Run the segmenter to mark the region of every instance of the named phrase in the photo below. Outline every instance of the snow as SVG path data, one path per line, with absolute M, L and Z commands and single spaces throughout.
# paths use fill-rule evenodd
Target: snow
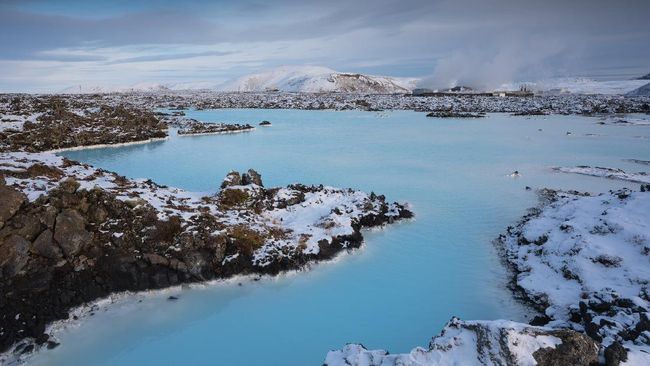
M 562 343 L 560 339 L 549 334 L 550 329 L 530 326 L 525 324 L 504 320 L 484 321 L 463 321 L 454 317 L 444 328 L 440 334 L 432 339 L 428 348 L 416 347 L 408 353 L 400 354 L 391 354 L 383 350 L 368 350 L 360 344 L 349 344 L 340 350 L 331 351 L 327 354 L 324 365 L 331 366 L 439 366 L 474 365 L 478 363 L 485 365 L 491 365 L 514 364 L 524 366 L 537 364 L 532 354 L 542 348 L 553 348 Z
M 23 129 L 23 125 L 27 122 L 33 123 L 37 123 L 39 117 L 44 113 L 35 113 L 24 115 L 4 114 L 0 114 L 0 132 L 9 130 L 22 131 Z
M 374 196 L 356 190 L 327 187 L 312 187 L 306 194 L 292 187 L 278 189 L 270 210 L 254 213 L 251 209 L 225 208 L 218 205 L 218 196 L 197 192 L 190 192 L 177 188 L 160 186 L 149 180 L 142 179 L 128 180 L 114 173 L 69 161 L 50 152 L 38 153 L 10 152 L 0 154 L 0 172 L 5 171 L 6 184 L 20 189 L 30 201 L 35 201 L 69 177 L 74 177 L 83 189 L 101 188 L 116 195 L 118 199 L 138 205 L 147 204 L 156 209 L 159 219 L 166 220 L 172 216 L 178 216 L 189 225 L 186 229 L 190 230 L 193 222 L 205 209 L 226 227 L 241 225 L 259 232 L 265 239 L 264 244 L 253 253 L 253 265 L 266 266 L 280 258 L 294 256 L 298 250 L 305 254 L 315 255 L 319 253 L 321 244 L 331 244 L 334 240 L 355 233 L 355 226 L 364 215 L 381 214 L 382 202 Z M 61 177 L 42 176 L 22 178 L 9 173 L 24 171 L 36 164 L 57 168 L 63 173 Z M 227 189 L 247 190 L 250 197 L 264 197 L 263 187 L 254 185 L 228 187 Z M 395 204 L 387 204 L 388 216 L 399 216 L 399 207 Z M 298 203 L 279 205 L 282 201 L 305 194 L 303 199 Z M 280 239 L 266 233 L 280 231 L 284 234 Z
M 631 91 L 626 94 L 628 96 L 650 96 L 650 83 L 647 83 L 634 90 Z M 642 80 L 645 81 L 647 80 Z
M 577 167 L 560 167 L 552 168 L 556 171 L 566 173 L 571 173 L 614 179 L 623 180 L 640 183 L 650 183 L 650 176 L 646 172 L 628 173 L 621 169 L 602 167 L 579 166 Z
M 328 68 L 319 66 L 283 66 L 271 70 L 244 76 L 223 85 L 219 89 L 224 91 L 255 92 L 277 89 L 281 91 L 296 92 L 341 92 L 346 91 L 376 93 L 403 93 L 410 92 L 415 86 L 417 79 L 413 78 L 399 78 L 380 76 L 371 76 L 338 72 Z M 353 85 L 351 79 L 357 75 L 360 79 L 360 83 Z
M 557 327 L 571 327 L 578 330 L 584 330 L 582 324 L 571 321 L 571 314 L 580 308 L 580 302 L 592 304 L 618 304 L 617 299 L 629 299 L 639 308 L 635 310 L 627 306 L 609 305 L 613 311 L 593 313 L 595 324 L 604 321 L 612 322 L 612 326 L 597 328 L 605 346 L 616 340 L 621 341 L 618 331 L 632 329 L 640 320 L 641 313 L 650 309 L 647 293 L 650 274 L 650 193 L 622 191 L 592 197 L 561 192 L 558 199 L 545 207 L 536 215 L 520 226 L 514 234 L 510 232 L 503 242 L 506 259 L 517 271 L 516 284 L 522 288 L 529 298 L 546 308 L 545 312 L 552 320 L 549 325 Z M 622 343 L 629 348 L 636 344 L 634 340 L 629 340 Z

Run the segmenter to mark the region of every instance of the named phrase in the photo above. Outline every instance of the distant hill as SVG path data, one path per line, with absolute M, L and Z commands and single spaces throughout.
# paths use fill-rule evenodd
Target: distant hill
M 626 94 L 628 96 L 650 96 L 650 83 L 648 83 Z
M 58 92 L 66 94 L 93 94 L 116 93 L 143 92 L 161 92 L 177 90 L 187 90 L 210 89 L 215 88 L 214 83 L 202 82 L 194 82 L 190 83 L 172 83 L 168 84 L 152 83 L 140 83 L 129 86 L 88 85 L 77 85 L 68 87 L 58 91 Z
M 238 78 L 219 87 L 220 90 L 246 92 L 273 91 L 298 92 L 351 92 L 381 94 L 409 93 L 413 90 L 418 79 L 414 78 L 402 78 L 338 72 L 325 67 L 315 66 L 284 66 L 267 71 L 248 75 Z
M 634 80 L 650 80 L 650 73 L 649 73 L 645 75 L 637 78 Z

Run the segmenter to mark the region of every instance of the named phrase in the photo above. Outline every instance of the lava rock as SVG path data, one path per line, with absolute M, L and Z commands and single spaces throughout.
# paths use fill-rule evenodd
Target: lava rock
M 21 271 L 27 263 L 28 259 L 28 254 L 29 242 L 20 236 L 13 234 L 11 234 L 0 241 L 0 273 L 3 278 L 6 277 L 11 278 Z
M 26 197 L 23 193 L 13 189 L 4 185 L 0 185 L 0 225 L 5 222 L 9 219 L 13 217 L 19 209 L 22 204 L 26 201 Z
M 41 256 L 51 259 L 57 260 L 62 258 L 62 252 L 59 246 L 57 246 L 53 239 L 53 233 L 50 229 L 46 229 L 40 234 L 32 244 L 32 251 Z
M 253 169 L 249 169 L 247 172 L 242 175 L 241 184 L 243 185 L 247 185 L 254 184 L 259 186 L 263 186 L 261 175 Z
M 605 348 L 604 354 L 605 360 L 605 366 L 618 366 L 622 362 L 627 361 L 627 353 L 628 353 L 627 349 L 622 346 L 620 342 L 616 341 L 611 344 Z
M 85 219 L 79 212 L 73 209 L 66 209 L 57 215 L 54 234 L 54 238 L 61 247 L 67 257 L 72 257 L 80 251 L 81 247 L 92 239 L 92 234 L 85 230 Z
M 76 179 L 72 177 L 68 177 L 59 184 L 59 190 L 60 188 L 63 192 L 70 193 L 74 193 L 80 186 L 80 185 L 76 180 Z
M 538 366 L 579 365 L 589 366 L 598 363 L 598 344 L 589 337 L 581 333 L 569 330 L 559 330 L 551 332 L 552 335 L 561 339 L 562 343 L 553 348 L 543 348 L 534 352 L 533 356 L 536 361 Z
M 242 184 L 242 178 L 239 172 L 235 171 L 232 171 L 227 174 L 222 183 L 221 186 L 222 189 L 227 188 L 225 187 L 237 186 Z

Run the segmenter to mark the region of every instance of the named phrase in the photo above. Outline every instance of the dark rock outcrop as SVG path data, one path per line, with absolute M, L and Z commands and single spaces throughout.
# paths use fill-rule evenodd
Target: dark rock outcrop
M 436 111 L 430 112 L 425 116 L 435 118 L 482 118 L 486 116 L 485 113 L 479 112 L 480 113 L 465 112 L 461 112 L 449 110 L 447 111 Z
M 115 144 L 150 140 L 156 138 L 163 138 L 167 136 L 167 127 L 152 112 L 126 104 L 114 105 L 107 105 L 101 100 L 93 100 L 91 104 L 86 105 L 79 101 L 60 96 L 41 96 L 32 98 L 25 97 L 19 98 L 18 107 L 11 113 L 20 114 L 38 114 L 35 122 L 25 122 L 21 130 L 10 130 L 0 131 L 0 150 L 37 152 L 42 151 L 103 144 Z
M 279 227 L 269 227 L 266 232 L 255 231 L 243 224 L 224 223 L 208 212 L 199 209 L 190 220 L 174 216 L 160 220 L 157 210 L 140 198 L 124 201 L 117 198 L 115 194 L 102 188 L 80 189 L 78 181 L 68 178 L 37 200 L 29 202 L 11 186 L 1 186 L 0 202 L 10 202 L 4 197 L 12 197 L 4 227 L 0 231 L 0 351 L 5 351 L 17 342 L 30 339 L 44 347 L 55 347 L 56 343 L 45 333 L 45 326 L 53 321 L 67 318 L 69 309 L 120 291 L 139 291 L 248 273 L 275 274 L 285 270 L 296 269 L 311 261 L 330 258 L 341 250 L 360 246 L 363 239 L 360 232 L 362 227 L 380 225 L 411 216 L 411 212 L 399 205 L 398 212 L 390 215 L 383 197 L 373 195 L 372 202 L 381 209 L 368 214 L 354 224 L 355 234 L 333 238 L 331 244 L 323 243 L 323 250 L 317 254 L 308 254 L 297 251 L 286 257 L 279 257 L 267 265 L 255 265 L 252 254 L 270 237 L 282 238 L 287 234 Z M 260 175 L 252 169 L 241 175 L 237 172 L 230 172 L 218 197 L 207 199 L 221 210 L 231 209 L 244 216 L 275 208 L 300 203 L 306 192 L 321 192 L 322 186 L 310 187 L 297 185 L 296 197 L 274 199 L 278 189 L 264 189 Z M 15 350 L 20 353 L 35 347 L 33 343 Z M 226 204 L 224 192 L 235 193 Z M 243 201 L 239 202 L 238 192 L 246 193 Z M 26 174 L 18 170 L 15 174 Z
M 261 175 L 253 169 L 249 169 L 247 172 L 242 175 L 241 184 L 244 185 L 248 185 L 252 184 L 260 186 L 263 186 Z
M 25 195 L 21 192 L 15 190 L 2 184 L 0 187 L 0 197 L 3 197 L 0 200 L 0 228 L 2 228 L 7 220 L 13 217 L 26 199 Z M 3 181 L 4 184 L 4 178 Z
M 539 366 L 574 365 L 579 365 L 590 366 L 598 363 L 598 344 L 588 336 L 571 330 L 556 330 L 548 334 L 561 339 L 562 343 L 553 348 L 543 348 L 534 352 L 533 356 Z

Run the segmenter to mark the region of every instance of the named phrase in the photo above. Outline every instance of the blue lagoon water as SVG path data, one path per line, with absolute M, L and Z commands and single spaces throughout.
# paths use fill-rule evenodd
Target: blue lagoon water
M 188 117 L 206 121 L 248 123 L 270 120 L 273 126 L 242 134 L 186 137 L 172 136 L 166 141 L 122 147 L 65 152 L 67 157 L 136 178 L 150 178 L 159 183 L 195 191 L 216 192 L 223 176 L 230 170 L 257 169 L 268 187 L 297 182 L 349 187 L 385 194 L 389 199 L 411 203 L 417 219 L 365 233 L 365 248 L 339 257 L 336 261 L 313 266 L 310 270 L 255 281 L 244 279 L 198 288 L 180 288 L 131 300 L 101 311 L 59 334 L 62 345 L 35 356 L 33 365 L 320 365 L 328 350 L 342 347 L 346 342 L 360 342 L 370 348 L 386 348 L 393 352 L 405 352 L 417 345 L 425 345 L 453 315 L 466 319 L 509 319 L 526 321 L 531 311 L 514 301 L 506 286 L 507 276 L 490 242 L 537 202 L 535 193 L 524 189 L 546 187 L 598 192 L 637 184 L 552 172 L 550 166 L 599 165 L 639 171 L 644 167 L 622 161 L 629 158 L 650 160 L 650 127 L 599 126 L 593 118 L 559 116 L 526 118 L 497 114 L 477 120 L 431 119 L 413 111 L 392 112 L 269 110 L 219 110 L 187 112 Z M 516 169 L 522 174 L 518 179 L 508 175 Z M 165 300 L 171 293 L 181 298 L 177 301 Z

